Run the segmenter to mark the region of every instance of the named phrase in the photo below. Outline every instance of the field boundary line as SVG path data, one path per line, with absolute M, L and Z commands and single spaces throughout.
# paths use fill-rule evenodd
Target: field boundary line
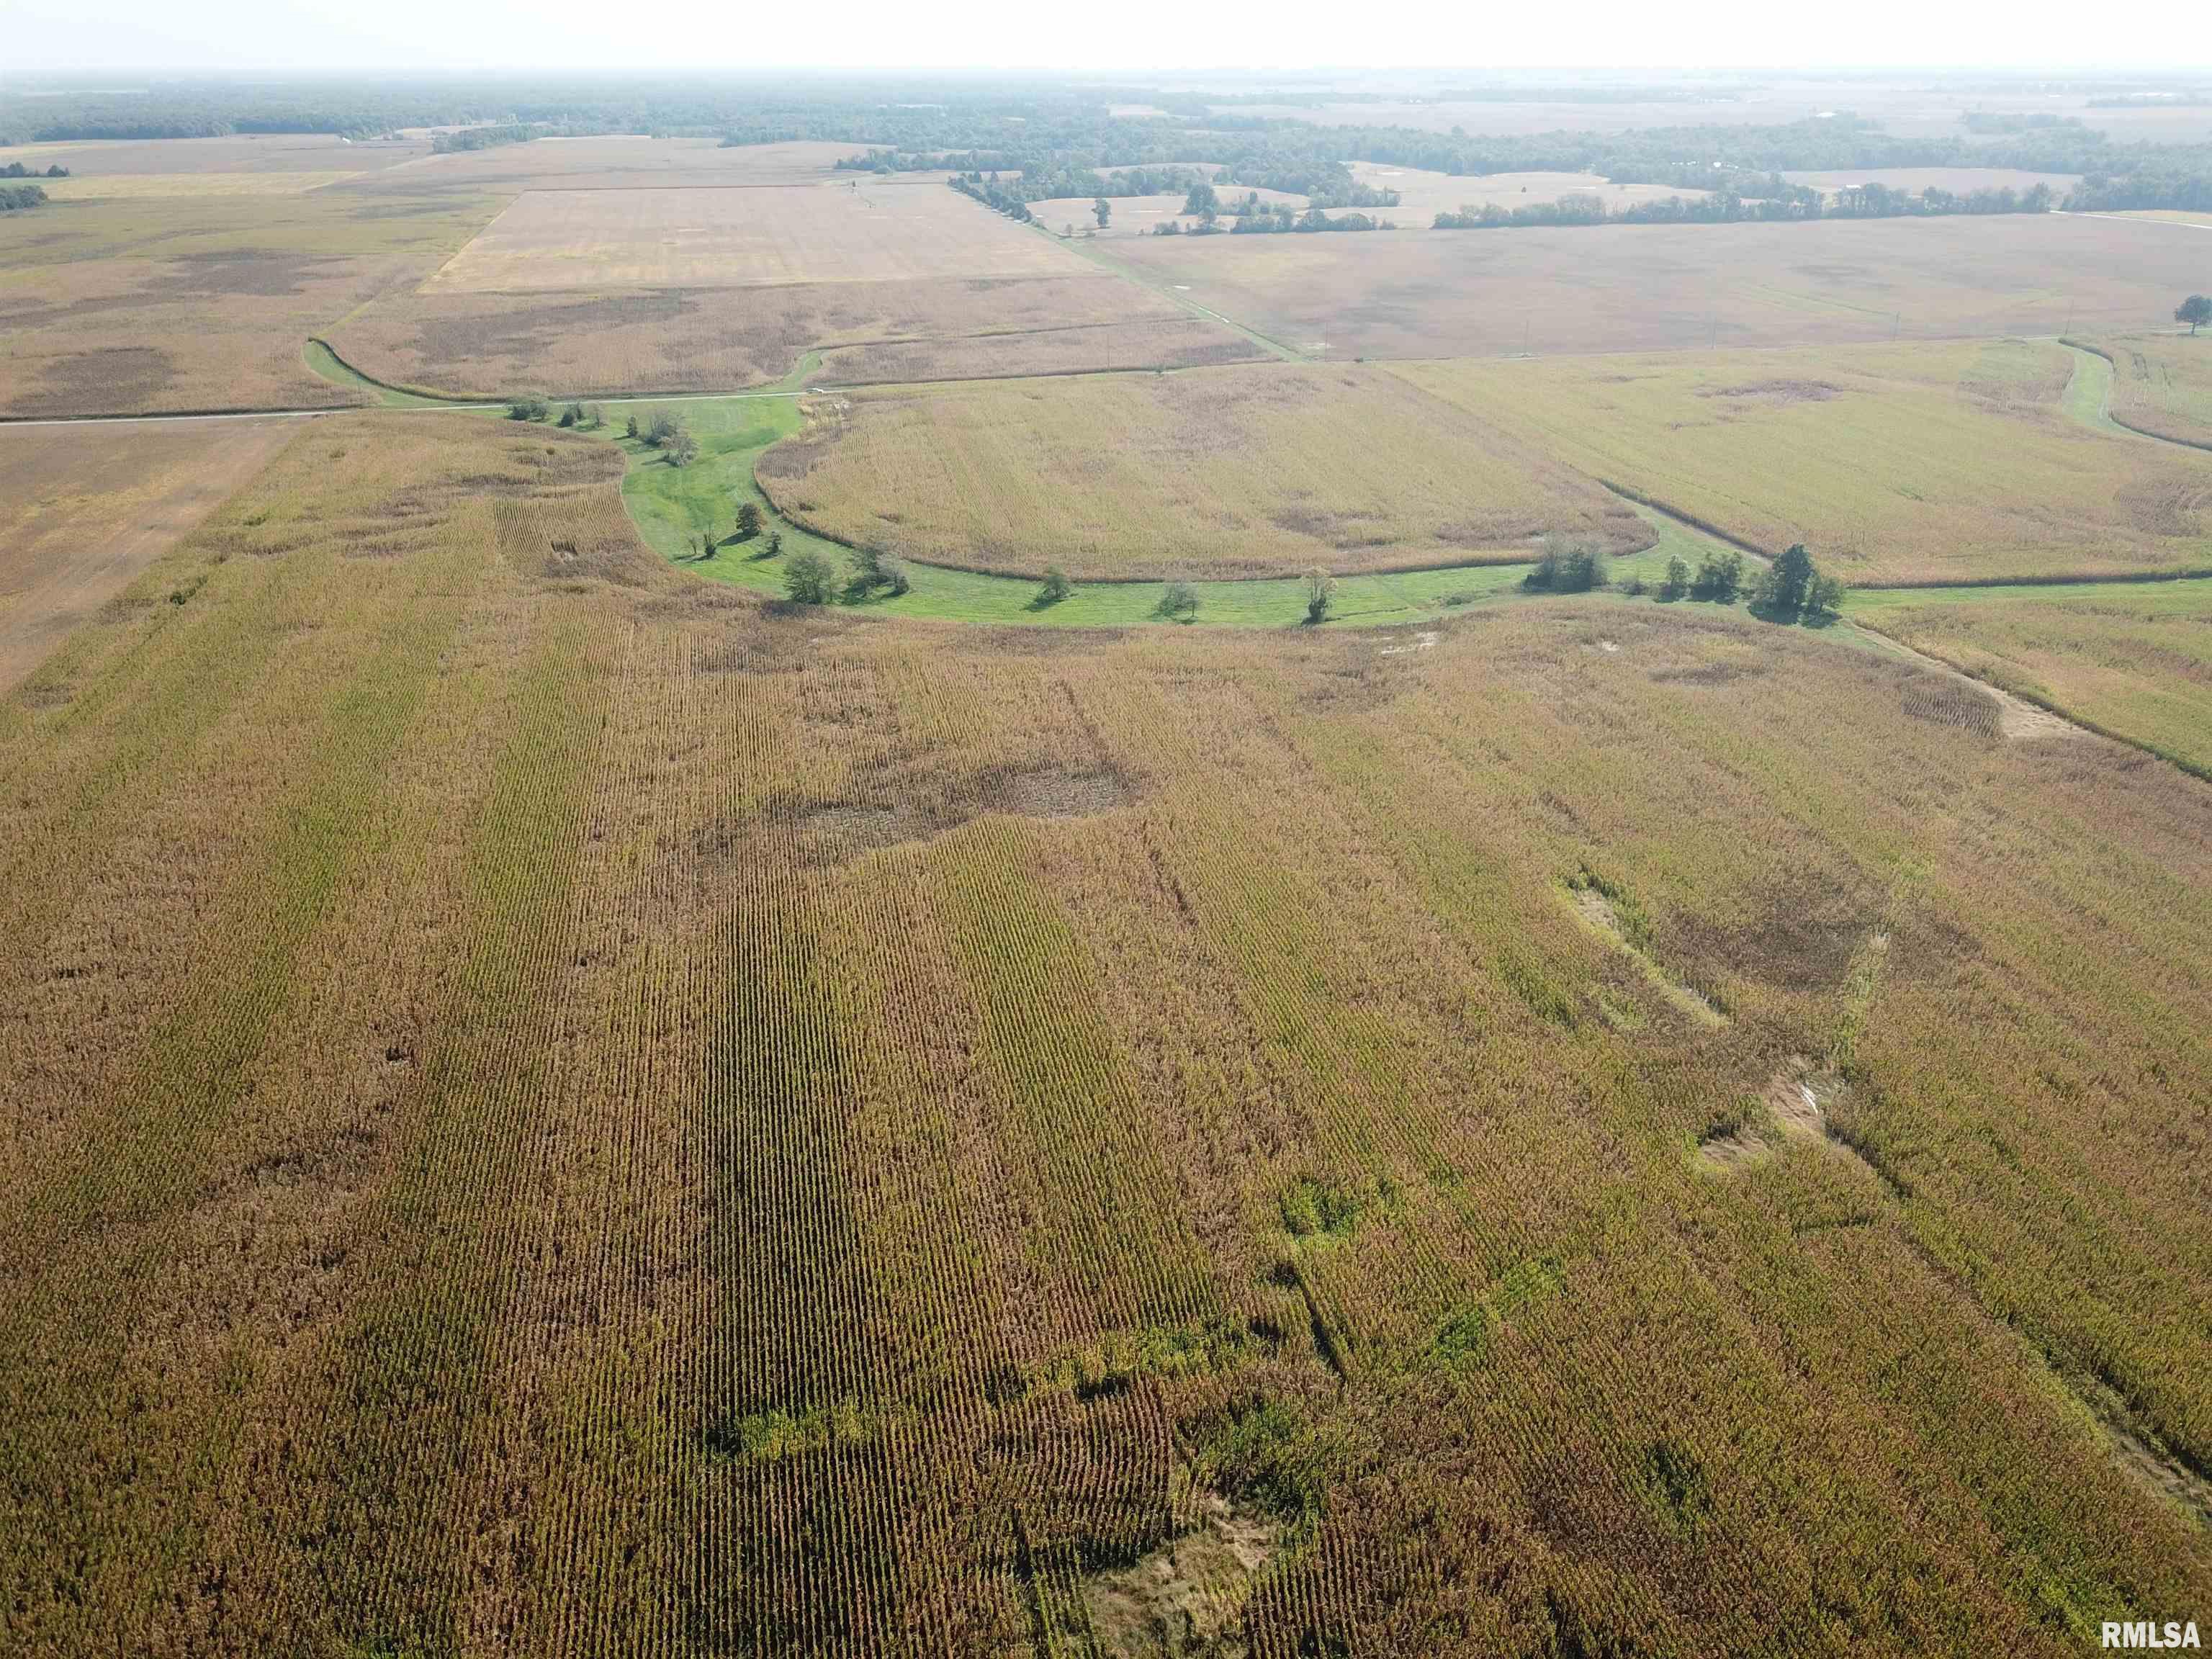
M 1689 529 L 1723 543 L 1765 563 L 1771 563 L 1774 556 L 1753 543 L 1632 487 L 1592 473 L 1593 479 L 1609 492 L 1662 515 Z
M 1171 286 L 1148 279 L 1115 258 L 1086 245 L 1091 239 L 1066 239 L 1033 222 L 1029 228 L 1039 235 L 1138 287 L 1159 295 L 1185 310 L 1212 320 L 1245 337 L 1285 362 L 1305 362 L 1316 361 L 1311 356 L 1184 295 Z
M 2087 734 L 2118 744 L 2172 766 L 2198 781 L 2212 785 L 2212 767 L 2181 757 L 2143 739 L 2128 737 L 2037 693 L 2000 684 L 1967 666 L 1906 641 L 1863 619 L 1846 616 L 1843 623 L 1889 650 L 1994 691 L 2029 704 Z
M 2142 438 L 2206 453 L 2212 453 L 2212 443 L 2177 437 L 2136 425 L 2116 415 L 2111 408 L 2112 380 L 2108 380 L 2099 414 L 2101 419 L 2121 430 Z M 2116 380 L 2118 364 L 2111 352 L 2094 344 L 2060 335 L 2057 342 L 2069 351 L 2102 360 Z

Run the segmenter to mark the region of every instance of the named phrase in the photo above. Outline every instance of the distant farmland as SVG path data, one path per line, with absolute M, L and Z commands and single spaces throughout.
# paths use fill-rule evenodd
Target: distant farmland
M 612 288 L 690 288 L 1054 276 L 1080 269 L 1066 252 L 938 184 L 865 183 L 723 189 L 528 191 L 424 285 L 428 292 L 529 292 Z
M 1111 256 L 1156 283 L 1188 286 L 1191 299 L 1295 347 L 1334 357 L 1437 357 L 1808 345 L 2134 327 L 2168 316 L 2179 296 L 2203 286 L 2201 234 L 2080 216 L 2047 215 L 1925 220 L 1440 232 L 1403 228 L 1388 235 L 1144 240 L 1114 243 Z
M 469 193 L 382 198 L 370 213 L 360 198 L 326 188 L 299 193 L 173 193 L 53 203 L 46 216 L 0 215 L 0 413 L 43 416 L 348 404 L 362 396 L 316 376 L 301 356 L 307 337 L 380 293 L 422 280 L 496 211 L 496 201 Z M 246 176 L 283 183 L 294 176 L 280 170 Z
M 768 454 L 762 477 L 785 512 L 842 539 L 902 548 L 923 559 L 1038 575 L 1048 563 L 1087 577 L 1292 575 L 1316 564 L 1338 572 L 1533 559 L 1537 538 L 1551 532 L 1617 552 L 1647 544 L 1650 533 L 1626 505 L 1511 436 L 1504 424 L 1435 398 L 1377 368 L 1269 366 L 1175 374 L 1074 379 L 854 393 L 823 413 L 807 435 Z
M 1396 372 L 1605 480 L 1626 486 L 1771 551 L 1804 540 L 1851 581 L 1900 582 L 2194 568 L 2212 562 L 2212 459 L 2098 429 L 2066 406 L 2076 358 L 2057 343 L 2012 342 L 1867 347 L 1825 352 L 1753 353 L 1398 366 Z
M 762 287 L 491 294 L 395 294 L 327 331 L 331 345 L 353 366 L 382 380 L 440 392 L 496 397 L 520 388 L 582 394 L 731 390 L 783 379 L 799 370 L 809 349 L 820 349 L 823 363 L 810 378 L 837 384 L 881 379 L 928 380 L 1086 369 L 1166 367 L 1258 357 L 1262 350 L 1231 329 L 1194 317 L 1166 299 L 1069 258 L 1064 274 L 1018 279 L 959 278 Z

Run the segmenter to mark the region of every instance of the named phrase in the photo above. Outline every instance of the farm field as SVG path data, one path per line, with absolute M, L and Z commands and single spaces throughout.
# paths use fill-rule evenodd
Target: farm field
M 11 483 L 0 504 L 0 693 L 15 687 L 70 634 L 123 594 L 137 575 L 255 473 L 299 428 L 295 423 L 270 420 L 208 425 L 108 426 L 83 428 L 0 427 L 0 471 Z
M 1820 344 L 2136 328 L 2170 313 L 2179 295 L 2203 284 L 2192 234 L 2101 217 L 2045 215 L 1969 218 L 1441 232 L 1420 228 L 1382 235 L 1149 240 L 1114 243 L 1111 256 L 1152 283 L 1188 286 L 1191 299 L 1299 349 L 1334 358 L 1547 355 Z
M 631 532 L 613 444 L 477 416 L 392 410 L 326 416 L 155 568 L 189 600 L 110 613 L 73 637 L 65 696 L 12 696 L 0 742 L 0 971 L 13 1067 L 0 1085 L 0 1395 L 13 1435 L 0 1518 L 10 1638 L 26 1650 L 320 1649 L 507 1654 L 1143 1650 L 1150 1628 L 1192 1628 L 1262 1655 L 1755 1649 L 1777 1628 L 1866 1650 L 2067 1655 L 2127 1608 L 2197 1605 L 2212 1583 L 2186 1467 L 2212 1454 L 2197 1122 L 2173 1105 L 2212 1090 L 2201 952 L 2212 888 L 2200 784 L 2090 736 L 2004 737 L 1984 695 L 1883 654 L 1712 610 L 1580 599 L 1491 608 L 1431 633 L 1032 632 L 775 613 L 669 566 Z
M 579 138 L 542 137 L 529 143 L 420 156 L 402 171 L 363 184 L 371 191 L 512 187 L 528 191 L 773 186 L 830 181 L 837 161 L 863 152 L 861 144 L 812 141 L 723 146 L 716 139 L 611 136 Z M 929 178 L 941 183 L 941 175 L 905 175 L 910 179 Z
M 351 172 L 271 169 L 258 171 L 214 172 L 103 173 L 41 181 L 41 186 L 53 200 L 69 202 L 154 198 L 191 198 L 232 195 L 298 195 L 359 177 Z
M 818 402 L 806 432 L 763 457 L 760 477 L 785 515 L 840 540 L 901 550 L 924 561 L 1036 576 L 1052 563 L 1082 579 L 1293 575 L 1316 565 L 1344 574 L 1431 565 L 1528 562 L 1540 537 L 1553 533 L 1623 552 L 1649 544 L 1650 532 L 1627 505 L 1511 436 L 1504 423 L 1437 398 L 1376 368 L 1272 365 L 1147 374 L 879 390 Z
M 1566 195 L 1596 195 L 1612 210 L 1640 203 L 1675 198 L 1700 198 L 1707 192 L 1644 185 L 1616 183 L 1589 173 L 1528 172 L 1457 176 L 1408 167 L 1358 161 L 1349 168 L 1357 182 L 1376 188 L 1398 191 L 1401 199 L 1398 208 L 1371 210 L 1378 216 L 1394 219 L 1400 227 L 1429 229 L 1436 214 L 1491 204 L 1512 208 L 1553 202 Z
M 2071 586 L 1863 592 L 1850 597 L 1847 616 L 1990 683 L 2212 776 L 2212 578 L 2166 582 Z
M 330 134 L 239 134 L 222 137 L 139 140 L 64 141 L 0 147 L 0 167 L 17 161 L 41 172 L 53 164 L 65 167 L 73 179 L 156 175 L 227 177 L 237 173 L 369 173 L 430 154 L 427 138 L 380 139 L 350 143 Z
M 2137 430 L 2185 444 L 2212 448 L 2212 338 L 2197 338 L 2179 333 L 2124 335 L 2089 340 L 2087 345 L 2112 363 L 2107 411 L 2112 418 Z
M 368 212 L 360 199 L 325 188 L 301 194 L 214 194 L 56 202 L 35 213 L 0 216 L 0 415 L 47 416 L 337 405 L 361 400 L 312 373 L 301 356 L 307 336 L 377 295 L 412 287 L 467 240 L 495 211 L 495 203 L 462 195 L 381 200 Z
M 1002 279 L 1055 276 L 1072 269 L 1065 252 L 942 185 L 870 182 L 717 190 L 685 188 L 560 191 L 538 187 L 523 193 L 424 285 L 430 293 L 518 293 L 616 288 L 743 287 L 957 278 Z
M 834 384 L 1174 366 L 1256 357 L 1262 350 L 1230 328 L 1194 318 L 1170 300 L 1056 252 L 1068 274 L 1018 279 L 957 278 L 904 282 L 830 283 L 752 289 L 661 289 L 516 295 L 393 293 L 350 316 L 324 336 L 346 362 L 378 380 L 449 394 L 497 397 L 522 387 L 576 394 L 732 390 L 782 380 L 811 349 L 821 350 L 819 378 Z
M 1188 195 L 1179 192 L 1146 196 L 1110 198 L 1110 221 L 1104 232 L 1098 231 L 1093 214 L 1095 198 L 1046 198 L 1029 204 L 1037 223 L 1055 234 L 1072 226 L 1079 237 L 1087 231 L 1095 236 L 1112 239 L 1154 234 L 1158 227 L 1172 220 L 1187 230 L 1200 222 L 1198 216 L 1182 212 Z M 1286 204 L 1302 212 L 1309 204 L 1307 198 L 1276 190 L 1222 184 L 1218 191 L 1224 204 L 1254 195 L 1268 204 Z
M 2212 564 L 2212 459 L 2094 428 L 2067 407 L 2075 356 L 2056 343 L 2013 341 L 1865 347 L 1835 350 L 1395 365 L 1394 372 L 1581 469 L 1771 552 L 1800 540 L 1850 584 L 1917 583 L 2203 568 Z
M 850 550 L 783 518 L 756 480 L 755 466 L 774 445 L 799 433 L 805 421 L 799 402 L 763 394 L 658 404 L 650 399 L 604 404 L 606 435 L 614 436 L 629 415 L 648 423 L 654 412 L 672 413 L 700 441 L 700 459 L 679 468 L 642 441 L 617 437 L 629 460 L 623 487 L 625 501 L 646 544 L 694 576 L 781 599 L 792 559 L 811 551 L 839 572 L 850 572 Z M 1043 599 L 1035 578 L 912 562 L 909 592 L 896 595 L 878 588 L 859 601 L 871 616 L 1058 628 L 1130 628 L 1165 623 L 1166 582 L 1123 579 L 1080 584 L 1058 601 Z M 1328 628 L 1369 628 L 1434 622 L 1476 605 L 1521 596 L 1528 564 L 1509 564 L 1347 574 L 1337 578 Z M 1307 587 L 1302 574 L 1273 579 L 1250 577 L 1190 581 L 1199 607 L 1190 621 L 1206 627 L 1286 629 L 1304 625 Z M 1638 507 L 1650 544 L 1609 563 L 1613 580 L 1657 588 L 1673 556 L 1696 565 L 1712 544 L 1651 511 Z M 763 532 L 750 542 L 732 543 L 738 502 L 750 500 L 763 513 Z M 699 553 L 702 537 L 720 544 L 710 555 Z M 781 551 L 770 550 L 768 532 L 781 536 Z
M 2078 216 L 1435 233 L 1437 209 L 1553 200 L 1593 174 L 1472 173 L 1602 153 L 1571 130 L 1644 128 L 1622 168 L 1698 179 L 1729 147 L 1678 123 L 1802 122 L 1744 142 L 1788 156 L 2118 157 L 2077 129 L 1978 118 L 2080 115 L 2105 80 L 1747 74 L 1515 102 L 1435 73 L 1175 76 L 679 76 L 15 81 L 7 132 L 233 131 L 228 137 L 31 146 L 78 170 L 0 221 L 0 1656 L 345 1659 L 2075 1659 L 2120 1622 L 2212 1615 L 2212 458 L 2200 346 L 2166 324 L 2212 245 L 2185 223 Z M 1388 234 L 1154 238 L 1181 195 L 1120 198 L 1091 238 L 1092 172 L 1168 164 L 1401 190 Z M 2200 158 L 2166 154 L 2100 200 L 2212 191 Z M 943 165 L 980 173 L 1030 228 L 946 188 Z M 1280 85 L 1303 126 L 1240 100 Z M 398 140 L 236 135 L 288 125 Z

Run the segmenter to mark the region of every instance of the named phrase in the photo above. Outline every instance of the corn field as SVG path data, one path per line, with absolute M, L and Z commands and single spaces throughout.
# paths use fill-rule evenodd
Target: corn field
M 463 416 L 326 418 L 0 707 L 0 1610 L 11 1653 L 301 1655 L 2075 1653 L 2103 1620 L 2212 1605 L 2204 1509 L 2212 1441 L 2204 1099 L 2212 1098 L 2212 845 L 2201 784 L 2100 739 L 2012 741 L 1990 722 L 1933 719 L 1913 665 L 1726 617 L 1578 599 L 1474 614 L 1434 635 L 1032 633 L 778 614 L 645 552 L 622 514 L 612 447 Z M 1802 1076 L 1812 1130 L 1763 1103 Z M 1758 1153 L 1721 1168 L 1699 1146 L 1724 1130 Z M 1577 908 L 1603 890 L 1617 939 Z

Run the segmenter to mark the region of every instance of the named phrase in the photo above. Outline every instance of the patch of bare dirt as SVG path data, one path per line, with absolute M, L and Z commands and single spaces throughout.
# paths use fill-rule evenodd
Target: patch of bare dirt
M 1252 1579 L 1272 1557 L 1279 1542 L 1276 1529 L 1261 1519 L 1238 1512 L 1216 1494 L 1201 1497 L 1198 1524 L 1125 1570 L 1094 1576 L 1084 1587 L 1093 1639 L 1100 1653 L 1137 1659 L 1157 1656 L 1211 1659 L 1239 1659 L 1249 1651 L 1242 1633 L 1242 1617 Z
M 1417 630 L 1409 638 L 1398 635 L 1399 643 L 1380 647 L 1377 652 L 1378 656 L 1389 657 L 1429 651 L 1434 648 L 1440 636 L 1437 630 Z
M 1128 803 L 1132 793 L 1125 780 L 1112 771 L 1068 773 L 1048 770 L 1007 773 L 986 787 L 981 797 L 985 811 L 1050 819 L 1065 819 L 1102 815 Z
M 1842 389 L 1828 382 L 1792 379 L 1773 379 L 1732 386 L 1705 389 L 1698 395 L 1708 398 L 1751 398 L 1776 403 L 1820 402 L 1842 395 Z
M 885 848 L 930 839 L 979 817 L 999 813 L 1051 822 L 1069 822 L 1112 812 L 1131 803 L 1136 793 L 1127 779 L 1109 769 L 1072 770 L 1048 767 L 988 774 L 971 787 L 940 799 L 924 801 L 902 795 L 889 778 L 866 792 L 868 798 L 813 806 L 798 814 L 797 827 L 802 857 L 814 864 L 841 863 Z
M 1735 1127 L 1707 1136 L 1699 1143 L 1698 1155 L 1710 1167 L 1729 1173 L 1765 1160 L 1780 1146 L 1794 1140 L 1820 1145 L 1872 1170 L 1872 1165 L 1829 1127 L 1829 1109 L 1848 1086 L 1838 1073 L 1795 1054 L 1773 1073 L 1748 1119 Z

